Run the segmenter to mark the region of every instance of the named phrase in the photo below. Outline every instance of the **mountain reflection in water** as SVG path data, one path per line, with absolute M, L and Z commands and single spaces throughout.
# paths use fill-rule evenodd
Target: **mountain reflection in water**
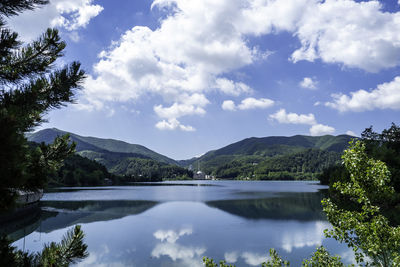
M 157 205 L 157 202 L 149 201 L 121 201 L 118 200 L 114 201 L 41 201 L 41 207 L 28 221 L 26 218 L 22 218 L 17 222 L 13 221 L 13 225 L 19 225 L 16 229 L 10 226 L 0 226 L 0 234 L 6 234 L 12 240 L 17 240 L 35 231 L 47 233 L 56 230 L 61 229 L 78 224 L 119 219 L 131 215 L 139 214 Z
M 321 207 L 321 201 L 325 195 L 321 192 L 317 193 L 295 193 L 279 194 L 279 196 L 269 198 L 257 199 L 240 199 L 232 200 L 210 201 L 205 203 L 212 207 L 214 207 L 234 215 L 249 219 L 265 219 L 288 220 L 308 221 L 317 220 L 325 220 L 326 218 Z

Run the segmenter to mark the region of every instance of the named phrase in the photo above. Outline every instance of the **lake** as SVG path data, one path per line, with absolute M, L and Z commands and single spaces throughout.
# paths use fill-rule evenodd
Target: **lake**
M 10 237 L 15 240 L 14 245 L 21 249 L 32 251 L 42 250 L 43 244 L 53 241 L 59 241 L 68 229 L 77 224 L 81 224 L 86 236 L 85 240 L 90 254 L 79 266 L 202 266 L 202 256 L 211 257 L 218 261 L 223 259 L 238 266 L 259 266 L 267 259 L 269 249 L 274 248 L 294 266 L 299 266 L 304 257 L 308 257 L 321 244 L 328 248 L 330 253 L 341 255 L 345 263 L 353 263 L 353 255 L 346 245 L 339 244 L 334 240 L 324 238 L 323 230 L 330 227 L 323 213 L 320 202 L 324 195 L 325 187 L 313 182 L 263 181 L 176 181 L 147 184 L 137 184 L 129 186 L 62 188 L 46 193 L 41 202 L 41 207 L 37 214 L 25 219 L 23 226 L 9 231 Z

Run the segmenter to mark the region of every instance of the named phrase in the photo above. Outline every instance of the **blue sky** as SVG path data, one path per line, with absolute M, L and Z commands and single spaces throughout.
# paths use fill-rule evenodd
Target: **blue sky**
M 150 0 L 137 1 L 51 0 L 48 6 L 10 19 L 9 24 L 24 41 L 32 40 L 48 27 L 58 27 L 67 44 L 65 57 L 59 61 L 60 65 L 76 60 L 81 62 L 88 75 L 83 88 L 76 96 L 77 104 L 48 113 L 48 121 L 41 128 L 55 127 L 78 134 L 117 139 L 142 145 L 175 159 L 187 159 L 251 136 L 346 134 L 358 135 L 371 124 L 379 131 L 390 126 L 391 122 L 400 123 L 400 1 L 306 0 Z

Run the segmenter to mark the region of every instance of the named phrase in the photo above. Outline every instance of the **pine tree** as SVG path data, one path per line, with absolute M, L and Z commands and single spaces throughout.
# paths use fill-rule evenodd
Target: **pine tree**
M 4 210 L 12 206 L 16 196 L 16 190 L 36 190 L 45 186 L 48 172 L 59 167 L 65 157 L 74 152 L 74 146 L 70 144 L 67 136 L 57 138 L 53 144 L 49 145 L 42 144 L 34 148 L 29 146 L 25 134 L 44 122 L 43 115 L 52 109 L 59 108 L 73 101 L 75 90 L 79 89 L 85 75 L 78 62 L 74 62 L 62 68 L 56 68 L 55 63 L 57 59 L 63 56 L 63 51 L 66 45 L 60 38 L 57 29 L 49 29 L 35 41 L 25 45 L 18 41 L 18 34 L 12 31 L 6 27 L 5 19 L 26 10 L 30 10 L 47 3 L 47 0 L 1 0 L 0 5 L 0 209 Z

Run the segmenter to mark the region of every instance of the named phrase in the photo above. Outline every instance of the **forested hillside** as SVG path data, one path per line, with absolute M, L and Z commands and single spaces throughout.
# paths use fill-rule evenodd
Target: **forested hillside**
M 73 133 L 69 133 L 71 141 L 75 142 L 77 154 L 67 159 L 64 166 L 59 170 L 57 174 L 53 174 L 51 183 L 61 185 L 100 185 L 105 183 L 103 179 L 108 178 L 114 183 L 134 181 L 159 181 L 164 178 L 181 179 L 186 179 L 192 176 L 192 172 L 184 168 L 178 166 L 177 162 L 169 158 L 140 145 L 131 144 L 117 140 L 91 137 L 83 137 Z M 38 142 L 51 143 L 55 137 L 66 134 L 66 132 L 54 128 L 42 130 L 34 133 L 27 134 L 28 139 L 33 142 Z
M 306 179 L 315 178 L 322 170 L 339 162 L 342 151 L 347 147 L 348 143 L 353 137 L 347 135 L 331 136 L 329 135 L 317 137 L 297 135 L 292 137 L 277 137 L 249 138 L 227 146 L 217 150 L 211 151 L 201 157 L 179 162 L 185 166 L 192 165 L 196 171 L 199 168 L 206 173 L 221 178 L 275 179 Z

